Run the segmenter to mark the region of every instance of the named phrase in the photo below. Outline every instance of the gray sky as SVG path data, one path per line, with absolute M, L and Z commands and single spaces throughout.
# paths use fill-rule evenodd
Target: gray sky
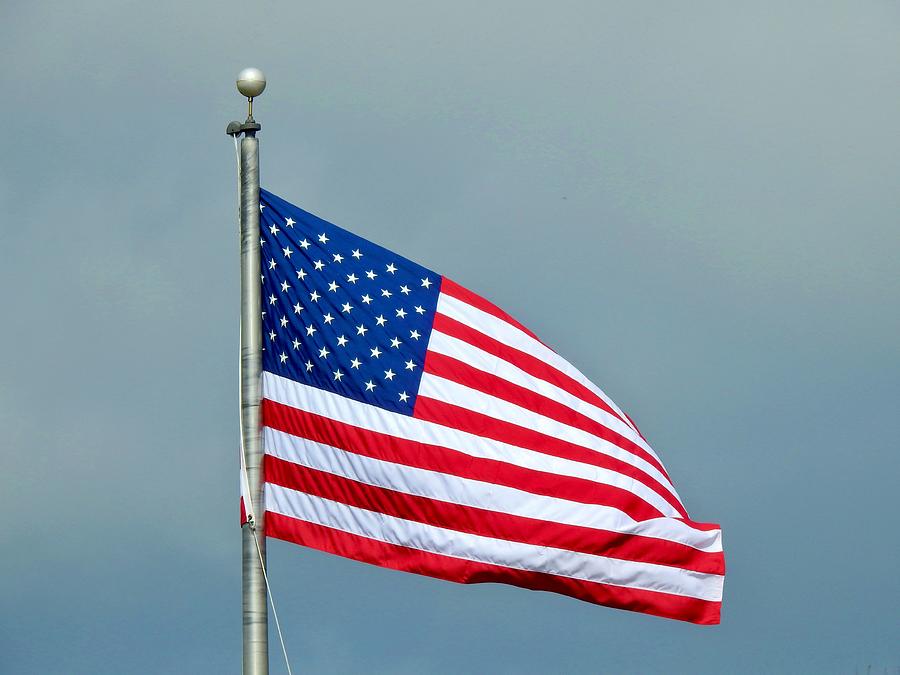
M 264 68 L 270 86 L 258 103 L 263 185 L 291 202 L 448 275 L 503 306 L 591 377 L 634 417 L 662 457 L 694 519 L 722 523 L 728 564 L 722 626 L 698 627 L 496 585 L 466 587 L 379 569 L 278 542 L 270 544 L 270 572 L 293 661 L 302 672 L 842 673 L 900 668 L 900 529 L 897 522 L 900 355 L 900 234 L 900 7 L 888 2 L 407 3 L 5 2 L 0 7 L 4 139 L 0 162 L 0 285 L 5 321 L 0 337 L 0 457 L 0 671 L 12 673 L 240 672 L 237 378 L 238 283 L 234 153 L 224 125 L 244 112 L 232 80 L 242 66 Z

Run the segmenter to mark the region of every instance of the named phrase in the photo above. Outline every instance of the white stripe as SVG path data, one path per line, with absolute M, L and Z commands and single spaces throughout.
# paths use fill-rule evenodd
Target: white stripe
M 444 293 L 440 293 L 436 310 L 437 312 L 473 328 L 484 334 L 509 346 L 529 354 L 562 372 L 586 387 L 598 396 L 628 424 L 633 427 L 627 417 L 605 393 L 578 370 L 555 352 L 520 329 L 505 321 Z
M 662 592 L 716 602 L 721 600 L 723 576 L 693 572 L 662 565 L 614 559 L 588 554 L 491 538 L 415 522 L 351 506 L 272 484 L 266 484 L 266 505 L 268 511 L 383 542 L 446 556 L 527 571 L 547 573 L 586 581 L 644 590 Z
M 677 500 L 678 498 L 668 480 L 661 472 L 645 460 L 607 441 L 582 430 L 567 425 L 501 399 L 444 378 L 426 372 L 420 382 L 419 395 L 445 402 L 552 437 L 560 439 L 614 458 L 632 466 L 655 480 Z M 639 492 L 642 498 L 666 515 L 679 516 L 679 512 L 656 492 L 647 487 Z M 635 489 L 644 484 L 637 482 Z
M 617 433 L 636 444 L 658 461 L 658 457 L 646 441 L 631 427 L 618 417 L 599 407 L 590 403 L 551 383 L 530 374 L 511 363 L 458 338 L 433 330 L 427 349 L 461 361 L 477 369 L 516 385 L 521 386 L 560 403 Z
M 658 494 L 635 479 L 611 470 L 522 448 L 383 409 L 304 384 L 266 371 L 262 378 L 263 397 L 285 405 L 368 430 L 408 440 L 447 448 L 470 456 L 494 460 L 537 471 L 584 479 L 600 484 L 613 486 L 629 492 L 647 503 L 663 502 L 667 510 L 673 510 Z
M 286 461 L 329 473 L 377 487 L 463 506 L 478 508 L 528 518 L 631 535 L 637 535 L 681 544 L 706 552 L 722 551 L 720 531 L 699 531 L 689 527 L 682 520 L 671 518 L 658 518 L 645 521 L 635 521 L 616 509 L 601 505 L 586 504 L 532 493 L 504 486 L 368 457 L 269 428 L 263 428 L 265 453 Z

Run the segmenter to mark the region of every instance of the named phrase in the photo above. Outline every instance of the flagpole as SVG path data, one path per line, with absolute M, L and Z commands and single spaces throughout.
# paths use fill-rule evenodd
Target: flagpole
M 266 84 L 264 75 L 257 69 L 247 68 L 238 75 L 237 88 L 248 99 L 248 117 L 244 123 L 231 122 L 226 132 L 236 138 L 243 133 L 240 143 L 241 340 L 241 387 L 240 398 L 242 443 L 250 502 L 245 508 L 252 515 L 242 527 L 242 575 L 243 675 L 268 675 L 268 621 L 266 588 L 264 574 L 266 551 L 263 494 L 263 457 L 260 432 L 260 384 L 262 355 L 261 310 L 259 170 L 257 133 L 261 128 L 252 115 L 253 98 L 262 93 Z

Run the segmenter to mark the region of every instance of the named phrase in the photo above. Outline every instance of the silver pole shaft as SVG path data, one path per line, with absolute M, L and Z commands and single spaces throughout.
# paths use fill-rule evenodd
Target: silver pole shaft
M 266 558 L 262 466 L 263 458 L 260 429 L 261 325 L 260 230 L 258 140 L 253 132 L 245 132 L 241 142 L 241 176 L 240 197 L 241 221 L 241 406 L 243 440 L 249 487 L 255 513 L 255 534 L 247 523 L 242 528 L 242 604 L 243 626 L 243 675 L 268 675 L 268 649 L 267 598 L 262 566 Z M 254 536 L 258 537 L 263 562 L 261 563 Z

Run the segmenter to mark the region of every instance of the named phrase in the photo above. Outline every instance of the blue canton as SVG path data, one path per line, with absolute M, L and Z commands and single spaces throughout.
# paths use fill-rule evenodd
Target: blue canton
M 441 283 L 440 275 L 306 212 L 268 192 L 261 189 L 261 257 L 263 322 L 263 370 L 389 410 L 411 415 L 417 395 Z

